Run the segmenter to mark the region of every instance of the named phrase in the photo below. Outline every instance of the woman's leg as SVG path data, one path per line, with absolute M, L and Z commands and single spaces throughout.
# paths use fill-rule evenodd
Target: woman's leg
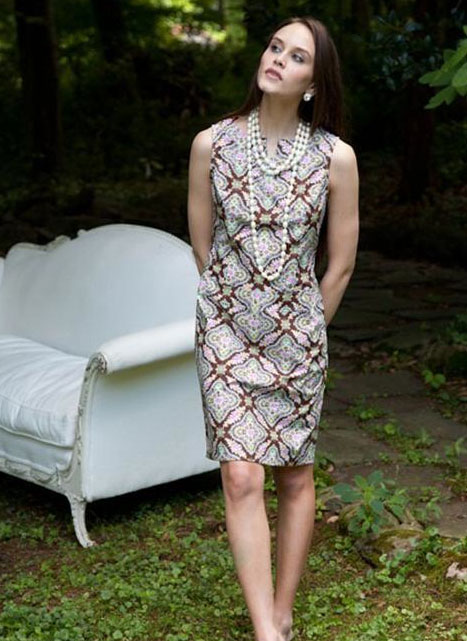
M 229 540 L 237 573 L 254 628 L 256 641 L 280 641 L 273 619 L 274 594 L 271 561 L 271 553 L 270 532 L 264 500 L 264 484 L 265 472 L 262 465 L 246 461 L 221 462 L 221 473 L 226 509 L 226 523 Z
M 278 509 L 276 539 L 276 588 L 274 602 L 274 622 L 286 639 L 292 624 L 294 599 L 307 558 L 313 532 L 315 513 L 315 492 L 313 472 L 313 464 L 299 466 L 273 467 L 272 469 L 276 485 L 278 500 Z

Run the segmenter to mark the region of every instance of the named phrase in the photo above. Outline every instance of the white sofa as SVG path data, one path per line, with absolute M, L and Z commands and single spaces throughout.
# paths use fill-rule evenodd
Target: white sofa
M 61 235 L 45 246 L 22 242 L 15 244 L 0 261 L 0 470 L 65 494 L 70 502 L 76 536 L 84 548 L 94 544 L 87 534 L 84 515 L 87 503 L 219 468 L 219 464 L 206 458 L 201 396 L 194 357 L 196 299 L 199 275 L 190 245 L 161 230 L 130 224 L 112 224 L 78 232 L 76 239 Z

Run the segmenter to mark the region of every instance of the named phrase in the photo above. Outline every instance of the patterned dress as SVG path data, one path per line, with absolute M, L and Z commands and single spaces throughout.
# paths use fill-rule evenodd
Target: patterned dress
M 338 136 L 318 127 L 310 137 L 308 147 L 297 169 L 289 216 L 285 262 L 280 276 L 271 281 L 263 278 L 257 267 L 250 224 L 246 134 L 233 116 L 215 122 L 211 127 L 212 145 L 210 172 L 213 206 L 213 231 L 209 255 L 200 275 L 197 293 L 195 343 L 195 356 L 205 422 L 206 458 L 219 461 L 244 460 L 272 466 L 313 464 L 328 364 L 327 335 L 322 299 L 314 269 L 318 238 L 327 202 L 330 157 Z M 274 176 L 266 176 L 253 158 L 253 188 L 260 210 L 256 215 L 259 254 L 267 273 L 274 272 L 280 263 L 283 211 L 291 175 L 290 168 Z M 275 157 L 285 158 L 293 146 L 293 139 L 280 138 Z

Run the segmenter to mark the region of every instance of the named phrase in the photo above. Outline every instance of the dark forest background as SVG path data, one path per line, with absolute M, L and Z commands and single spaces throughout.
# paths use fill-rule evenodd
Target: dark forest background
M 195 133 L 242 103 L 257 60 L 268 35 L 282 19 L 291 15 L 314 15 L 327 25 L 336 43 L 341 60 L 348 114 L 346 140 L 354 147 L 359 162 L 361 231 L 360 247 L 379 249 L 389 255 L 422 258 L 449 265 L 467 265 L 466 239 L 467 223 L 467 87 L 466 17 L 463 2 L 339 0 L 313 2 L 218 0 L 1 0 L 0 5 L 0 254 L 19 241 L 45 243 L 61 234 L 75 235 L 78 229 L 119 221 L 160 227 L 188 241 L 186 205 L 188 152 Z

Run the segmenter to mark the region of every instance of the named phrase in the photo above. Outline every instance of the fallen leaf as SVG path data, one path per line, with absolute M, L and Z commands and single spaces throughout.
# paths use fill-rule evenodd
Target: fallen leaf
M 467 567 L 458 569 L 459 563 L 454 561 L 448 568 L 446 574 L 446 578 L 458 578 L 462 580 L 467 580 Z

